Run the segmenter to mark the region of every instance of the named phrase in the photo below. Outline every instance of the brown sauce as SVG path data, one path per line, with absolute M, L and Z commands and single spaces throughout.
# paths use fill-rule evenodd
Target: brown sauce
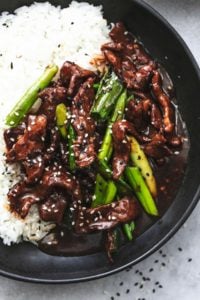
M 163 67 L 160 65 L 160 70 L 163 80 L 163 87 L 167 93 L 169 93 L 172 99 L 176 113 L 176 127 L 177 133 L 181 135 L 184 138 L 181 150 L 177 151 L 175 150 L 173 155 L 168 158 L 165 164 L 159 166 L 154 164 L 153 165 L 154 173 L 156 178 L 158 191 L 157 204 L 160 215 L 161 216 L 165 213 L 176 196 L 182 182 L 186 165 L 189 148 L 189 141 L 186 127 L 176 106 L 176 100 L 174 96 L 174 90 L 172 82 L 169 76 Z M 40 250 L 51 255 L 68 256 L 80 256 L 95 253 L 103 250 L 104 244 L 104 232 L 99 232 L 91 234 L 76 234 L 69 230 L 64 226 L 58 226 L 42 240 L 40 241 L 39 246 Z M 136 222 L 135 237 L 139 236 L 158 219 L 148 216 L 143 210 L 143 212 Z M 122 238 L 121 244 L 126 241 Z
M 39 245 L 39 249 L 51 255 L 68 256 L 77 256 L 95 253 L 101 250 L 103 246 L 103 242 L 104 240 L 102 232 L 99 232 L 91 234 L 77 234 L 68 229 L 64 226 L 57 226 L 53 231 L 40 241 Z

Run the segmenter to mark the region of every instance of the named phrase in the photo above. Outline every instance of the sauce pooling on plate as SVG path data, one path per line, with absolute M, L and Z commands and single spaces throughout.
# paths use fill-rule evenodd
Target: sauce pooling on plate
M 56 67 L 46 70 L 42 78 L 47 84 L 37 95 L 41 100 L 41 105 L 35 113 L 27 111 L 27 101 L 35 103 L 31 93 L 20 101 L 14 110 L 9 115 L 7 119 L 12 127 L 4 132 L 7 149 L 6 153 L 7 163 L 20 163 L 23 179 L 10 189 L 8 196 L 11 211 L 22 218 L 26 218 L 32 205 L 36 205 L 41 219 L 54 225 L 54 229 L 45 236 L 38 244 L 39 249 L 51 255 L 76 256 L 94 253 L 105 249 L 109 259 L 113 260 L 112 255 L 120 245 L 138 236 L 156 221 L 158 217 L 163 215 L 174 199 L 183 179 L 189 147 L 187 131 L 177 108 L 173 84 L 165 69 L 153 60 L 142 45 L 127 31 L 122 23 L 117 23 L 110 32 L 111 42 L 101 46 L 102 56 L 97 58 L 93 62 L 99 69 L 96 73 L 82 68 L 74 63 L 67 61 L 61 67 L 57 81 L 47 81 L 55 73 Z M 41 85 L 40 78 L 36 85 L 37 91 Z

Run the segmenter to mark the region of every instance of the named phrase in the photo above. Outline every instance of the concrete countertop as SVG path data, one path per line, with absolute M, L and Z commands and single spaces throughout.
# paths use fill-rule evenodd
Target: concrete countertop
M 160 250 L 131 269 L 109 277 L 95 281 L 84 283 L 69 285 L 38 285 L 20 282 L 0 277 L 0 300 L 28 300 L 38 299 L 43 300 L 50 299 L 69 300 L 84 300 L 88 299 L 103 300 L 112 300 L 116 299 L 131 300 L 158 300 L 156 299 L 169 300 L 179 299 L 186 300 L 197 300 L 200 296 L 200 229 L 200 205 L 199 203 L 188 220 L 175 236 Z M 175 1 L 171 0 L 145 0 L 157 10 L 171 23 L 184 39 L 200 65 L 200 1 L 196 0 L 179 0 Z M 150 281 L 145 279 L 150 277 Z

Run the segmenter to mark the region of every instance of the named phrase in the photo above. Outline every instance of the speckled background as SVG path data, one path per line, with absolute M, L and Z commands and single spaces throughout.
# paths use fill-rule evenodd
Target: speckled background
M 43 300 L 50 299 L 69 300 L 84 300 L 88 299 L 103 300 L 115 300 L 119 299 L 128 300 L 175 300 L 196 300 L 200 299 L 200 219 L 200 203 L 195 209 L 193 213 L 188 220 L 175 236 L 159 251 L 139 264 L 130 269 L 109 277 L 92 282 L 69 285 L 40 285 L 18 282 L 8 279 L 0 278 L 0 299 L 5 300 L 28 300 L 38 299 Z M 188 45 L 200 66 L 200 1 L 196 0 L 145 0 L 161 13 L 176 29 L 181 35 Z

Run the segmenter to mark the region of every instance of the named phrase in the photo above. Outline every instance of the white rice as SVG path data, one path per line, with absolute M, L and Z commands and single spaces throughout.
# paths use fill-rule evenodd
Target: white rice
M 23 239 L 35 242 L 43 237 L 50 229 L 54 225 L 41 221 L 39 217 L 37 207 L 33 206 L 25 220 L 18 219 L 8 211 L 7 193 L 9 188 L 20 179 L 18 166 L 10 166 L 6 169 L 3 153 L 5 152 L 5 147 L 3 138 L 4 118 L 19 98 L 43 71 L 46 66 L 52 63 L 56 63 L 60 67 L 65 60 L 73 61 L 85 68 L 92 68 L 89 62 L 93 56 L 100 52 L 100 46 L 109 40 L 108 34 L 109 30 L 106 20 L 102 17 L 102 8 L 93 6 L 86 3 L 80 3 L 73 1 L 68 8 L 62 9 L 59 7 L 55 7 L 48 3 L 35 3 L 29 7 L 24 6 L 16 10 L 14 14 L 9 14 L 4 11 L 0 17 L 0 76 L 1 80 L 0 115 L 0 209 L 0 236 L 5 244 L 17 243 Z

